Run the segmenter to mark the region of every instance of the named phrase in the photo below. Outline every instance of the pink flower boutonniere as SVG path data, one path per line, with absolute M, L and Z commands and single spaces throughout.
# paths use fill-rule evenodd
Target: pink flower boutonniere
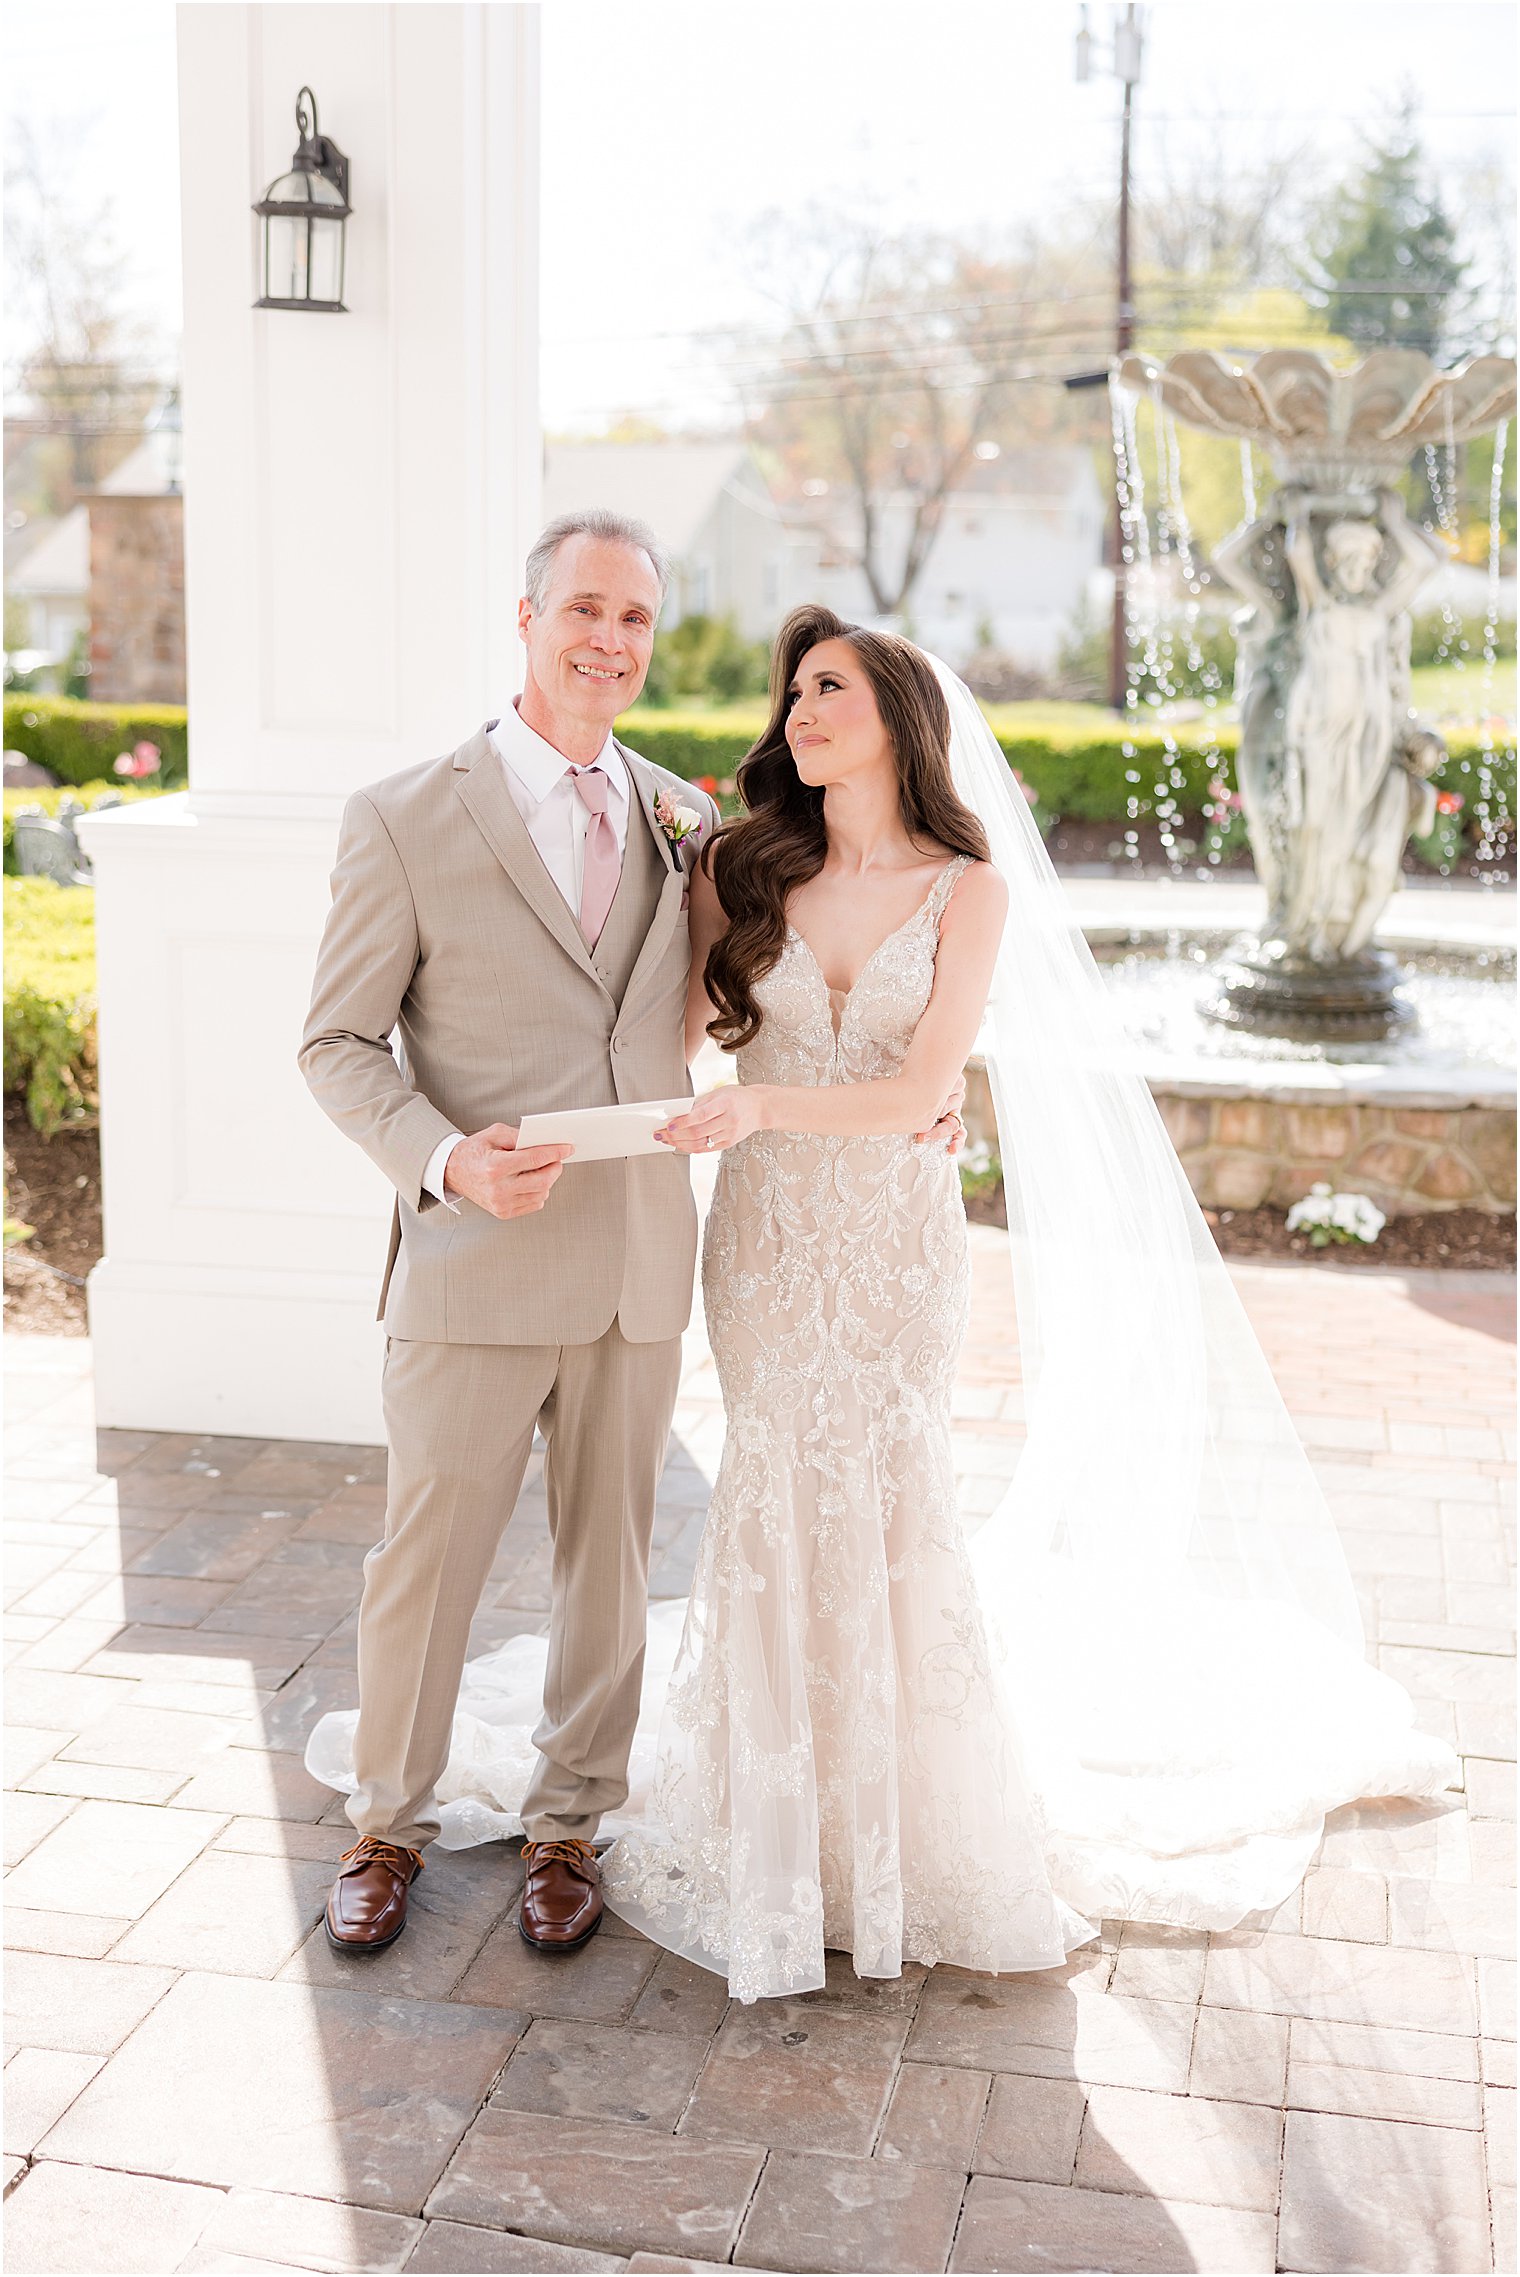
M 694 848 L 704 826 L 701 814 L 693 807 L 677 803 L 665 789 L 661 788 L 655 794 L 654 811 L 657 822 L 671 847 L 680 856 L 688 845 Z

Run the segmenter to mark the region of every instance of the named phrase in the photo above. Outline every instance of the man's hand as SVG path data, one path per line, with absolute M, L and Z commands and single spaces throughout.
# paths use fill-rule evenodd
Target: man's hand
M 964 1073 L 957 1079 L 941 1109 L 931 1131 L 914 1134 L 917 1140 L 931 1139 L 943 1142 L 952 1156 L 957 1154 L 967 1135 L 959 1111 L 964 1102 L 967 1087 Z
M 442 1179 L 447 1191 L 467 1198 L 496 1218 L 505 1220 L 540 1211 L 574 1148 L 566 1142 L 519 1149 L 515 1127 L 497 1123 L 463 1139 L 449 1154 Z

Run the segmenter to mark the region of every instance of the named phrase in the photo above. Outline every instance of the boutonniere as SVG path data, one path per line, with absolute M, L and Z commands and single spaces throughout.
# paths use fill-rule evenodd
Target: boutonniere
M 655 817 L 669 845 L 679 855 L 689 842 L 694 844 L 704 827 L 701 813 L 693 807 L 677 803 L 663 787 L 656 791 L 654 802 Z

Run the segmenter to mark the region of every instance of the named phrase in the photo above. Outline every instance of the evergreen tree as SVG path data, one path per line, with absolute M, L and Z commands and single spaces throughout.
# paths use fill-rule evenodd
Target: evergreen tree
M 1438 356 L 1454 319 L 1467 265 L 1456 252 L 1457 231 L 1427 173 L 1412 100 L 1407 95 L 1381 139 L 1368 141 L 1360 171 L 1335 192 L 1328 203 L 1308 279 L 1317 296 L 1323 296 L 1329 330 L 1346 338 L 1362 353 L 1384 346 L 1416 348 Z

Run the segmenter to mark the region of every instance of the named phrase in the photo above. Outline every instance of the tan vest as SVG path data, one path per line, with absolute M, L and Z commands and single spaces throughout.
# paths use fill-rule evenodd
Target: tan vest
M 595 952 L 588 952 L 573 914 L 538 856 L 484 728 L 451 757 L 394 775 L 356 795 L 347 808 L 301 1062 L 319 1104 L 379 1163 L 399 1192 L 380 1313 L 391 1336 L 413 1340 L 533 1344 L 593 1342 L 615 1319 L 632 1342 L 678 1336 L 689 1318 L 697 1229 L 686 1160 L 665 1156 L 567 1166 L 540 1213 L 502 1222 L 464 1200 L 455 1213 L 422 1193 L 421 1173 L 449 1127 L 469 1132 L 536 1111 L 690 1094 L 683 1036 L 689 953 L 683 864 L 654 819 L 654 794 L 665 786 L 715 827 L 713 802 L 624 749 L 634 793 L 620 885 Z

